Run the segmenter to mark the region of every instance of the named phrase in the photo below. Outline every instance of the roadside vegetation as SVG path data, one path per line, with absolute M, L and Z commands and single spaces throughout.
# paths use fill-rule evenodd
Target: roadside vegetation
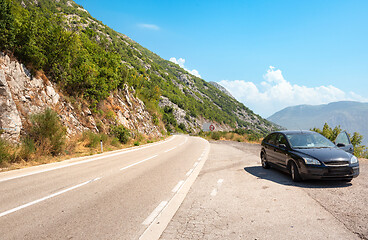
M 351 142 L 354 147 L 354 154 L 356 157 L 363 158 L 368 158 L 368 148 L 364 145 L 362 145 L 363 136 L 357 132 L 355 132 L 351 134 L 347 132 L 351 141 Z M 332 128 L 326 123 L 325 122 L 323 129 L 316 128 L 310 129 L 313 131 L 317 132 L 321 134 L 333 142 L 335 142 L 336 139 L 339 134 L 343 131 L 340 126 L 336 126 Z
M 219 131 L 209 132 L 199 131 L 198 136 L 202 137 L 208 140 L 225 140 L 241 142 L 256 143 L 260 143 L 263 138 L 264 137 L 260 134 L 252 130 L 248 130 L 239 128 L 232 131 Z
M 84 132 L 78 136 L 71 138 L 67 138 L 66 129 L 61 123 L 56 112 L 50 109 L 46 109 L 43 113 L 30 115 L 31 122 L 27 127 L 27 135 L 23 137 L 19 144 L 15 144 L 5 140 L 0 137 L 0 170 L 8 170 L 21 167 L 42 164 L 56 161 L 60 161 L 68 158 L 96 154 L 101 152 L 101 140 L 103 144 L 103 151 L 110 151 L 133 146 L 138 146 L 142 144 L 151 143 L 161 139 L 154 139 L 132 132 L 121 125 L 111 127 L 110 134 L 99 133 L 95 133 L 91 131 Z

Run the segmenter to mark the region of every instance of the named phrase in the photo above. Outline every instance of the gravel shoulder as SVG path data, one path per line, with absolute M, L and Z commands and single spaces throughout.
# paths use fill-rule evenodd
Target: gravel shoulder
M 160 239 L 302 239 L 368 239 L 368 203 L 366 199 L 368 191 L 368 177 L 366 173 L 368 166 L 368 161 L 364 159 L 360 160 L 361 166 L 361 175 L 350 183 L 338 182 L 310 181 L 294 184 L 288 175 L 272 169 L 266 170 L 261 167 L 259 157 L 260 145 L 225 141 L 211 142 L 211 150 L 207 161 L 183 203 L 162 235 Z

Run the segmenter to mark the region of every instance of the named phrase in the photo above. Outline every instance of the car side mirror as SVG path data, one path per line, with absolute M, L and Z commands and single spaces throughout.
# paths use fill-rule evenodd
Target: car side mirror
M 336 146 L 340 148 L 347 146 L 346 145 L 342 143 L 337 143 L 337 145 Z

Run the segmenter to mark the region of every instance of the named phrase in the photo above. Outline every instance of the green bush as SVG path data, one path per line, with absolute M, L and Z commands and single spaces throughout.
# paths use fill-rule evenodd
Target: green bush
M 36 148 L 34 140 L 28 137 L 27 137 L 23 139 L 21 146 L 20 154 L 20 158 L 26 161 L 30 160 L 31 159 L 31 155 L 36 151 Z
M 181 129 L 184 133 L 185 132 L 187 131 L 185 126 L 184 123 L 180 123 L 178 126 L 180 130 Z
M 134 146 L 139 146 L 140 144 L 140 142 L 139 141 L 135 141 L 134 144 Z
M 211 138 L 215 140 L 219 140 L 221 136 L 221 133 L 219 132 L 211 132 Z
M 57 113 L 50 109 L 46 109 L 44 112 L 37 114 L 31 115 L 30 120 L 31 118 L 31 125 L 29 133 L 29 138 L 33 140 L 36 147 L 40 151 L 45 154 L 52 154 L 53 156 L 57 155 L 61 153 L 65 144 L 66 130 L 59 119 Z
M 1 138 L 0 139 L 0 164 L 5 163 L 3 162 L 8 162 L 10 157 L 9 148 L 9 146 L 7 142 Z
M 121 143 L 126 144 L 129 140 L 131 136 L 131 134 L 129 130 L 127 129 L 122 125 L 118 125 L 116 126 L 112 126 L 110 131 L 112 135 L 113 135 L 117 138 L 118 138 Z

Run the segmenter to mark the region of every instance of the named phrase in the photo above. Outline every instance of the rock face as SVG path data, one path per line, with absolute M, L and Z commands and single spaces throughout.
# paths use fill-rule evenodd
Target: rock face
M 4 133 L 0 136 L 14 142 L 18 142 L 21 135 L 25 134 L 25 129 L 29 122 L 29 118 L 30 114 L 38 113 L 43 111 L 47 108 L 51 108 L 57 112 L 62 122 L 67 128 L 68 135 L 71 136 L 79 134 L 87 130 L 98 132 L 102 129 L 108 132 L 109 125 L 114 124 L 121 124 L 128 128 L 134 132 L 158 138 L 161 134 L 159 127 L 152 123 L 152 117 L 146 109 L 144 103 L 134 96 L 134 91 L 127 86 L 121 91 L 111 95 L 105 102 L 99 105 L 109 112 L 110 119 L 103 115 L 93 114 L 86 104 L 81 102 L 68 102 L 66 97 L 42 74 L 33 77 L 24 65 L 15 60 L 11 60 L 7 55 L 0 53 L 0 130 Z M 95 123 L 98 119 L 99 124 Z
M 235 99 L 227 89 L 221 85 L 216 82 L 210 81 L 209 83 L 211 84 L 224 93 L 230 97 L 234 99 Z

